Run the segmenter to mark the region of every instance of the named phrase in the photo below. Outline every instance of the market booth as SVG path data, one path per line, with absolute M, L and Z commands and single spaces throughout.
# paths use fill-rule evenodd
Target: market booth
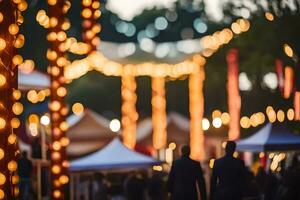
M 71 158 L 75 158 L 83 156 L 96 151 L 100 149 L 106 145 L 115 138 L 117 134 L 111 131 L 109 127 L 109 120 L 89 109 L 85 109 L 83 113 L 79 115 L 72 115 L 66 119 L 69 125 L 69 128 L 67 132 L 67 136 L 70 140 L 70 144 L 67 148 L 67 155 Z
M 291 160 L 294 152 L 300 150 L 300 136 L 293 133 L 289 130 L 282 124 L 273 123 L 269 123 L 261 129 L 258 132 L 247 138 L 237 141 L 237 151 L 244 152 L 244 158 L 246 165 L 253 165 L 253 155 L 258 155 L 260 166 L 264 167 L 267 170 L 271 169 L 273 171 L 280 170 L 281 168 L 282 161 L 286 159 Z M 284 167 L 286 167 L 287 163 L 286 161 Z
M 300 150 L 300 136 L 294 134 L 283 125 L 281 124 L 275 124 L 269 123 L 266 125 L 256 133 L 249 137 L 248 138 L 237 141 L 237 151 L 238 151 L 245 152 L 243 151 L 252 152 L 268 152 L 281 151 Z
M 87 185 L 89 185 L 91 180 L 95 175 L 96 172 L 103 172 L 107 174 L 111 173 L 115 173 L 119 179 L 122 177 L 122 173 L 127 172 L 127 173 L 132 170 L 144 170 L 149 168 L 155 165 L 160 165 L 161 162 L 149 156 L 147 156 L 130 149 L 123 145 L 119 138 L 115 138 L 107 145 L 103 148 L 91 154 L 75 160 L 70 163 L 70 167 L 69 169 L 71 176 L 70 189 L 72 190 L 70 199 L 76 199 L 82 195 L 87 197 L 84 199 L 88 199 L 88 193 L 89 189 Z M 118 183 L 112 185 L 118 185 L 117 188 L 122 188 L 122 184 Z

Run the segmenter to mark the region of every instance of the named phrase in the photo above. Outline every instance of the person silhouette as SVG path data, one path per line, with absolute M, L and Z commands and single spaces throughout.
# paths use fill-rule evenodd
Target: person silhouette
M 168 191 L 171 195 L 171 200 L 198 200 L 198 189 L 200 192 L 201 200 L 206 200 L 206 187 L 200 162 L 193 160 L 189 157 L 190 153 L 190 148 L 188 145 L 184 145 L 181 150 L 182 156 L 178 159 L 173 162 L 169 176 L 168 181 Z
M 30 193 L 31 179 L 31 175 L 33 167 L 32 161 L 28 159 L 28 155 L 26 151 L 22 152 L 21 156 L 18 160 L 18 174 L 20 179 L 19 183 L 20 195 L 20 200 L 29 200 Z
M 236 143 L 233 141 L 227 141 L 225 149 L 225 156 L 219 159 L 215 160 L 212 172 L 211 182 L 210 195 L 210 200 L 239 200 L 242 198 L 242 194 L 243 188 L 242 189 L 245 173 L 245 166 L 243 161 L 233 156 L 236 148 Z

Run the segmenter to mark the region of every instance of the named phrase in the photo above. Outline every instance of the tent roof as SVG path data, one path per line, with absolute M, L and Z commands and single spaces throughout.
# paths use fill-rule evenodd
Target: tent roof
M 25 73 L 20 70 L 18 72 L 18 81 L 19 85 L 18 85 L 20 90 L 29 90 L 34 89 L 39 90 L 46 89 L 50 87 L 50 80 L 49 76 L 39 71 L 35 70 L 29 73 Z
M 278 151 L 295 150 L 299 150 L 300 148 L 300 136 L 298 136 L 294 134 L 281 124 L 273 124 L 269 123 L 266 125 L 256 133 L 253 135 L 245 139 L 242 139 L 237 142 L 237 150 L 240 151 L 260 152 L 265 151 Z
M 68 138 L 70 138 L 71 143 L 67 148 L 67 152 L 69 156 L 81 156 L 95 151 L 102 147 L 113 139 L 117 134 L 111 131 L 109 127 L 109 120 L 108 120 L 97 113 L 89 109 L 85 109 L 83 113 L 79 115 L 72 115 L 66 119 L 69 125 L 67 133 Z
M 113 169 L 136 168 L 151 166 L 161 162 L 151 157 L 141 154 L 129 149 L 122 144 L 119 138 L 115 138 L 115 139 L 102 149 L 96 152 L 82 158 L 72 161 L 70 167 L 70 171 L 83 171 L 94 170 Z

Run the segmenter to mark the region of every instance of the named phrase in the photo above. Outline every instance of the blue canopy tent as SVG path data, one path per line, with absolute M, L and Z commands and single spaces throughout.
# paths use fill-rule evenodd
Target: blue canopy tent
M 83 171 L 109 170 L 140 168 L 152 166 L 157 164 L 161 164 L 161 161 L 155 159 L 149 156 L 144 155 L 129 149 L 123 145 L 119 138 L 115 138 L 106 146 L 102 149 L 96 152 L 86 156 L 82 158 L 77 159 L 71 162 L 70 167 L 70 172 Z
M 237 151 L 259 152 L 274 151 L 283 151 L 296 150 L 300 150 L 300 136 L 294 134 L 281 124 L 273 124 L 269 123 L 266 125 L 256 133 L 248 138 L 237 141 Z

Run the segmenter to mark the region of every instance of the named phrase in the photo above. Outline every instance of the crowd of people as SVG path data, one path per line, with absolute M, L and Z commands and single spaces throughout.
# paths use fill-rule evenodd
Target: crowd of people
M 76 195 L 83 200 L 168 200 L 208 200 L 206 199 L 214 200 L 300 200 L 300 190 L 297 189 L 300 184 L 300 163 L 296 155 L 288 169 L 282 169 L 280 173 L 265 169 L 261 166 L 255 174 L 246 166 L 242 160 L 233 156 L 235 151 L 236 145 L 234 141 L 228 141 L 225 150 L 225 155 L 215 161 L 211 172 L 210 181 L 205 181 L 204 172 L 200 163 L 191 159 L 189 146 L 183 146 L 181 150 L 182 156 L 173 162 L 169 174 L 161 171 L 152 171 L 151 175 L 145 171 L 133 171 L 115 175 L 114 178 L 106 176 L 98 171 L 92 176 L 82 176 L 76 189 Z M 34 198 L 30 189 L 32 178 L 33 165 L 26 152 L 23 152 L 18 161 L 20 182 L 20 200 L 28 200 Z M 117 181 L 112 179 L 117 177 Z

